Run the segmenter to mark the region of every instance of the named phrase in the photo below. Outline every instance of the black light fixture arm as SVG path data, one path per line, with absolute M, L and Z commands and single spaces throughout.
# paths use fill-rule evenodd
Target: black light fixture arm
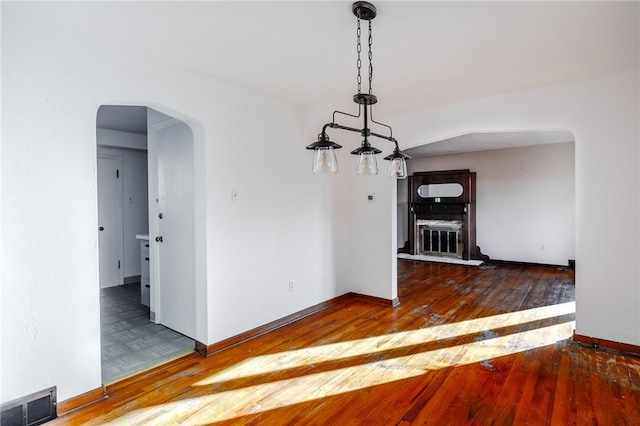
M 322 134 L 326 134 L 328 128 L 345 130 L 355 132 L 360 134 L 364 136 L 365 130 L 366 129 L 366 136 L 374 136 L 378 138 L 384 139 L 395 143 L 396 147 L 398 146 L 397 140 L 391 136 L 387 136 L 377 133 L 371 132 L 369 128 L 361 129 L 342 125 L 332 122 L 324 125 L 322 129 Z
M 361 112 L 360 106 L 359 108 L 358 115 L 355 115 L 347 113 L 337 110 L 333 112 L 332 119 L 332 123 L 336 123 L 336 114 L 341 114 L 350 117 L 356 118 L 360 118 Z
M 392 128 L 388 125 L 373 120 L 372 111 L 367 114 L 367 106 L 364 107 L 364 126 L 362 129 L 341 125 L 336 122 L 336 114 L 341 114 L 349 117 L 360 118 L 362 110 L 361 109 L 361 105 L 359 105 L 358 115 L 354 115 L 337 110 L 333 112 L 333 121 L 324 125 L 321 133 L 326 134 L 327 128 L 332 128 L 346 130 L 359 133 L 364 137 L 372 136 L 391 141 L 395 141 L 397 147 L 397 142 L 393 137 Z M 368 125 L 369 121 L 369 116 L 372 123 L 385 127 L 389 130 L 389 137 L 378 133 L 372 132 Z
M 355 132 L 360 134 L 364 136 L 365 129 L 361 129 L 342 125 L 331 122 L 333 123 L 328 123 L 323 126 L 322 131 L 325 135 L 328 128 L 345 130 Z M 387 136 L 376 133 L 369 130 L 371 129 L 367 129 L 366 136 L 373 136 L 393 142 L 397 145 L 397 141 L 391 136 Z
M 388 129 L 389 129 L 390 138 L 393 138 L 393 132 L 391 126 L 385 124 L 380 122 L 375 121 L 373 117 L 373 109 L 371 108 L 370 112 L 370 116 L 371 122 L 380 126 L 385 127 Z

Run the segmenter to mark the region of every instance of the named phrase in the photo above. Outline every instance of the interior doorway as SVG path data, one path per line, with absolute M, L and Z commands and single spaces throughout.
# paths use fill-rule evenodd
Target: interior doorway
M 120 275 L 117 283 L 100 289 L 102 379 L 104 384 L 109 384 L 194 351 L 195 343 L 193 339 L 159 322 L 160 317 L 155 315 L 153 303 L 143 304 L 143 269 L 154 251 L 144 254 L 142 247 L 151 245 L 149 238 L 150 223 L 155 227 L 155 221 L 151 218 L 158 213 L 149 207 L 156 198 L 157 178 L 150 178 L 150 171 L 155 174 L 157 155 L 151 161 L 155 163 L 150 166 L 147 124 L 148 108 L 143 106 L 125 106 L 109 105 L 100 107 L 97 114 L 98 172 L 98 199 L 108 212 L 118 214 L 121 219 L 119 250 L 118 270 Z M 114 195 L 104 191 L 105 185 L 100 183 L 113 172 L 111 163 L 103 159 L 119 159 L 117 174 L 120 192 Z M 110 272 L 109 263 L 103 263 L 103 244 L 99 246 L 100 258 L 100 274 Z M 99 222 L 103 223 L 103 211 L 99 208 Z M 168 258 L 165 266 L 171 270 L 172 261 Z M 161 292 L 154 291 L 156 297 L 161 298 Z

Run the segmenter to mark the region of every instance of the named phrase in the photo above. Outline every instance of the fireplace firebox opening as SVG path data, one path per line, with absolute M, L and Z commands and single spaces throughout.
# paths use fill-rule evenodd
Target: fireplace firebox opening
M 464 246 L 462 235 L 463 222 L 459 221 L 429 220 L 418 220 L 416 224 L 418 231 L 417 245 L 416 250 L 417 254 L 450 257 L 462 259 Z

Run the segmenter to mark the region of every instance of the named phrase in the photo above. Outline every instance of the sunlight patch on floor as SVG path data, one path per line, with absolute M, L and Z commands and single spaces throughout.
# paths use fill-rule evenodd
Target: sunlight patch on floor
M 575 302 L 564 303 L 459 322 L 357 340 L 319 346 L 253 357 L 232 367 L 212 375 L 196 384 L 201 386 L 304 366 L 358 356 L 387 351 L 393 349 L 432 342 L 514 325 L 575 313 Z
M 103 424 L 172 424 L 173 420 L 178 418 L 190 424 L 205 424 L 226 420 L 349 392 L 422 375 L 427 371 L 476 363 L 553 344 L 570 337 L 575 327 L 575 321 L 563 323 L 508 335 L 390 359 L 292 378 L 221 392 L 187 398 L 183 400 L 134 410 L 109 422 L 105 418 Z M 413 339 L 412 333 L 420 334 L 423 329 L 404 333 L 409 340 Z M 192 392 L 199 392 L 196 386 Z

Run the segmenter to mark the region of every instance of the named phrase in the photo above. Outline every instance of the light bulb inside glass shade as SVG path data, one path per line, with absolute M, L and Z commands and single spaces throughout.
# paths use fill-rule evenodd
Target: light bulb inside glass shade
M 314 152 L 313 167 L 313 173 L 318 174 L 337 173 L 338 168 L 337 165 L 337 161 L 334 149 L 331 145 L 330 147 L 324 147 L 316 148 Z
M 406 162 L 403 158 L 393 158 L 390 162 L 388 177 L 394 177 L 399 179 L 403 179 L 407 177 L 407 173 Z
M 357 161 L 356 172 L 357 175 L 376 175 L 378 172 L 377 161 L 374 152 L 368 151 L 363 152 L 359 153 Z

